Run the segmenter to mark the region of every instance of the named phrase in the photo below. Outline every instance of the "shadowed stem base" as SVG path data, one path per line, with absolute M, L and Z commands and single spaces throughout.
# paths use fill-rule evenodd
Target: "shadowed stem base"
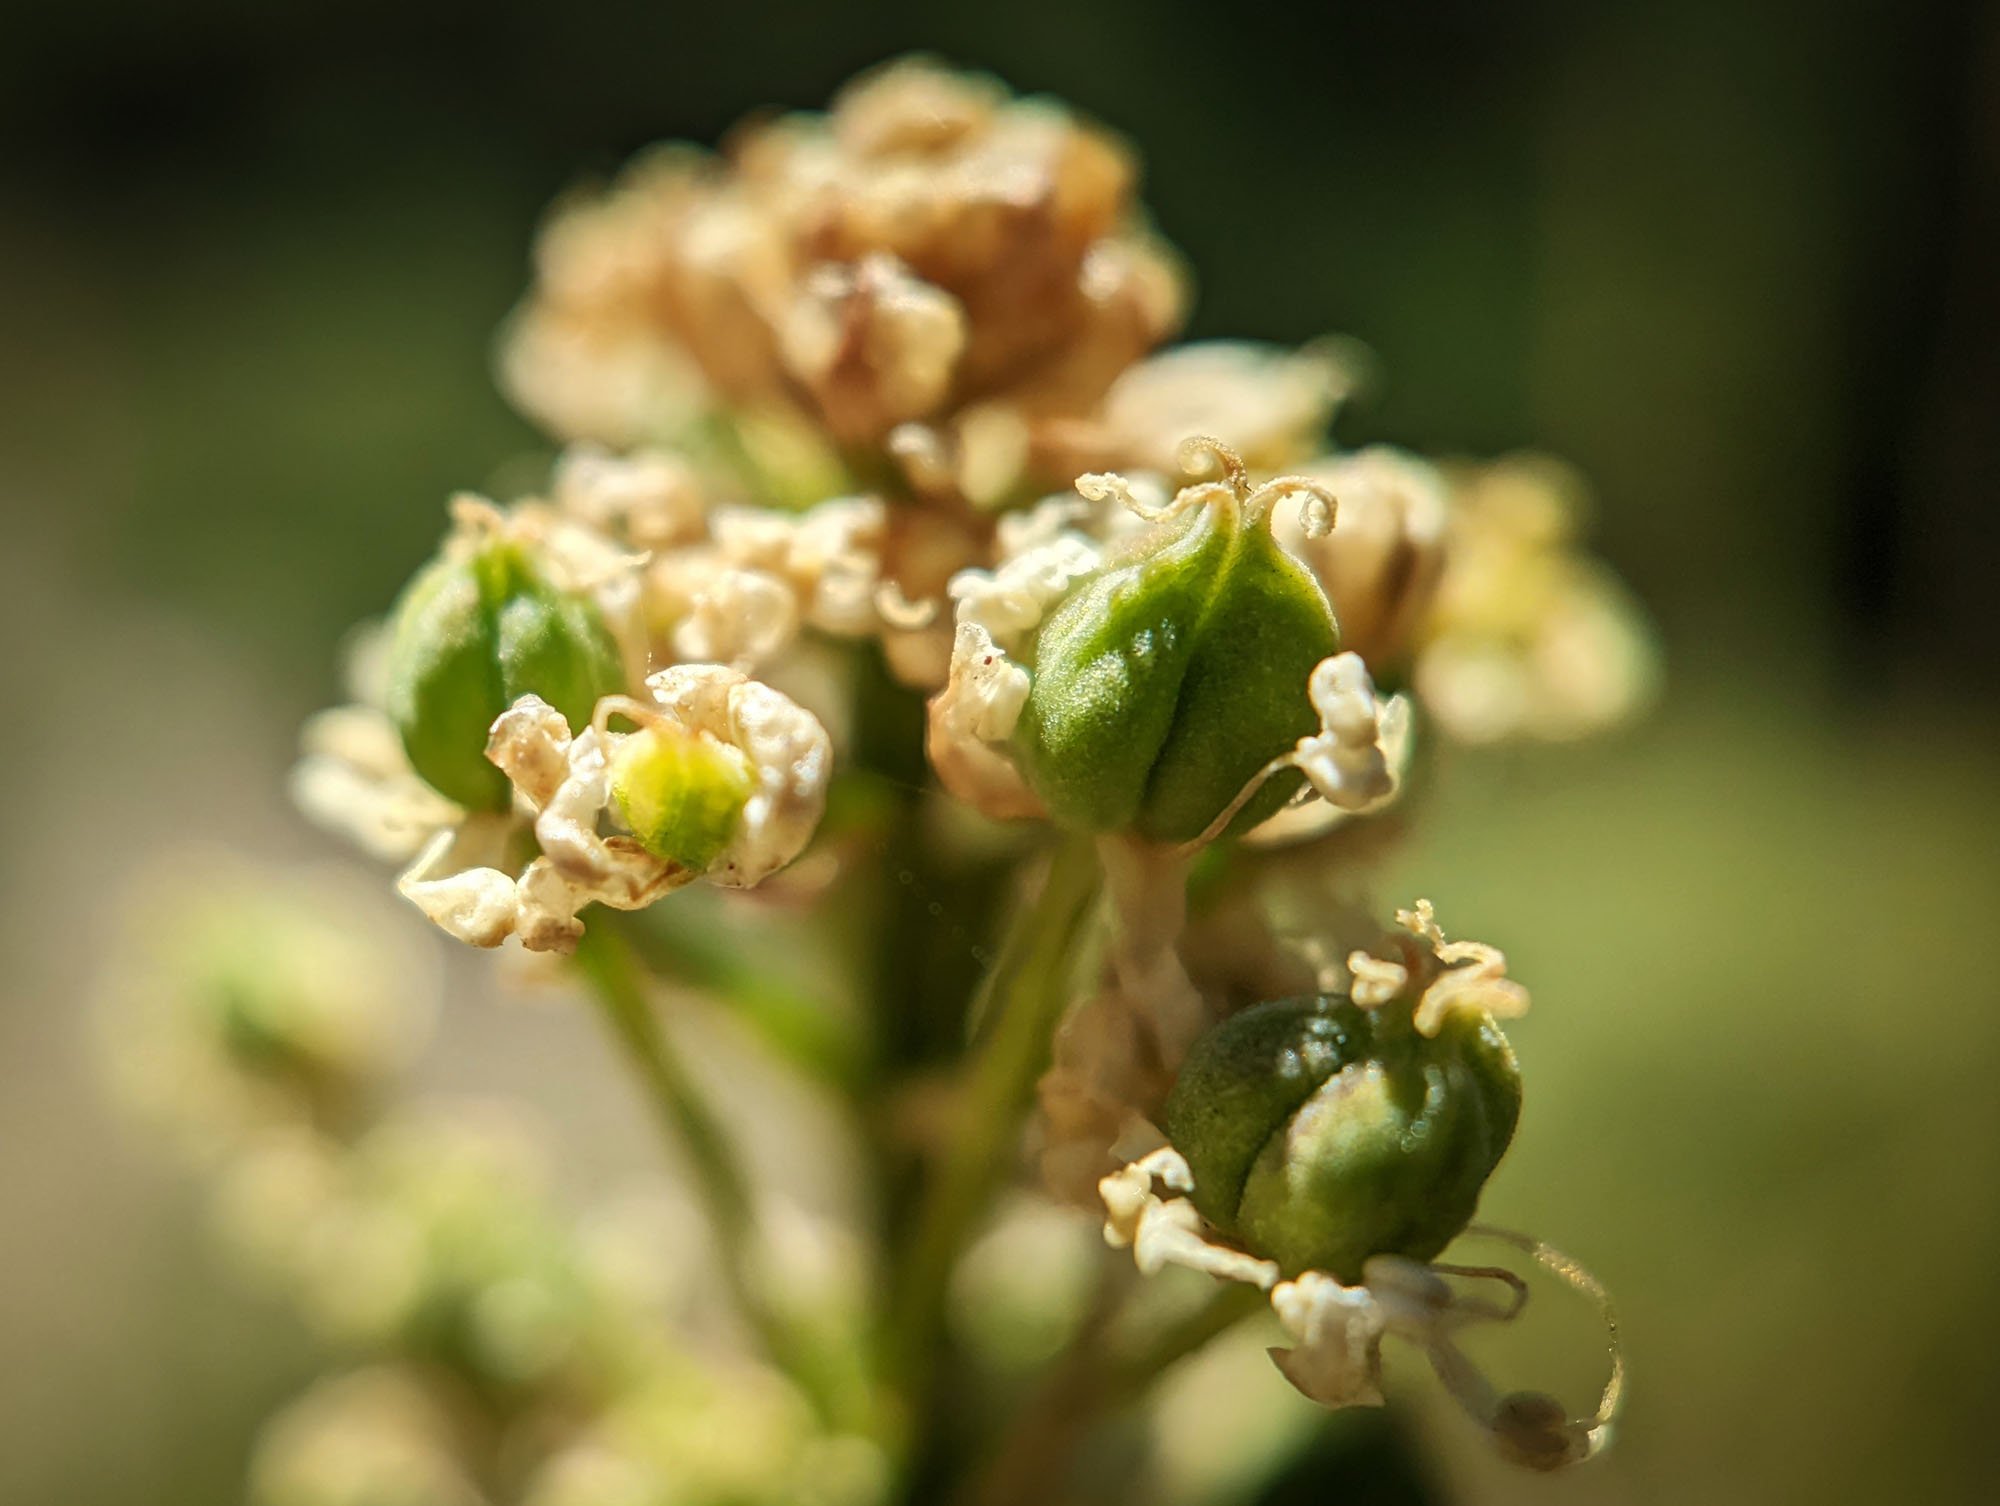
M 1139 1400 L 1168 1369 L 1265 1305 L 1265 1293 L 1254 1287 L 1230 1282 L 1190 1314 L 1152 1334 L 1134 1350 L 1112 1345 L 1107 1330 L 1116 1314 L 1117 1298 L 1130 1289 L 1124 1284 L 1113 1285 L 1048 1375 L 1023 1403 L 957 1501 L 957 1506 L 1014 1506 L 1063 1501 L 1071 1469 L 1094 1428 L 1122 1408 Z
M 586 930 L 574 959 L 617 1042 L 646 1092 L 647 1100 L 668 1137 L 684 1157 L 716 1243 L 721 1269 L 737 1308 L 772 1361 L 800 1386 L 826 1420 L 837 1425 L 864 1426 L 866 1404 L 840 1382 L 828 1356 L 773 1304 L 760 1280 L 756 1209 L 745 1172 L 727 1130 L 655 1015 L 643 971 L 633 950 L 613 920 L 601 917 Z
M 884 1355 L 889 1378 L 919 1426 L 940 1347 L 949 1281 L 957 1261 L 1016 1163 L 1022 1127 L 1038 1079 L 1050 1059 L 1055 1030 L 1070 1000 L 1070 982 L 1099 888 L 1098 863 L 1089 844 L 1071 840 L 1054 851 L 1037 897 L 1016 916 L 974 1009 L 979 1032 L 957 1102 L 953 1134 L 930 1174 L 892 1303 Z

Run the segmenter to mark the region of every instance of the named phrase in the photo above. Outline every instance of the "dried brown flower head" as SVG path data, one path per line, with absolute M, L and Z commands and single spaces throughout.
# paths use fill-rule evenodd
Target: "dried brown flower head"
M 670 434 L 716 405 L 796 415 L 848 450 L 879 451 L 900 424 L 937 425 L 981 404 L 1028 416 L 1089 410 L 1123 369 L 1170 333 L 1181 315 L 1182 282 L 1166 252 L 1143 230 L 1135 203 L 1136 165 L 1122 142 L 1047 101 L 1011 98 L 997 81 L 908 58 L 860 78 L 823 114 L 793 114 L 742 128 L 722 158 L 674 147 L 640 158 L 604 193 L 570 202 L 546 226 L 537 252 L 537 283 L 515 322 L 504 357 L 507 379 L 521 405 L 563 435 L 618 441 Z M 956 469 L 963 436 L 952 430 L 934 438 Z

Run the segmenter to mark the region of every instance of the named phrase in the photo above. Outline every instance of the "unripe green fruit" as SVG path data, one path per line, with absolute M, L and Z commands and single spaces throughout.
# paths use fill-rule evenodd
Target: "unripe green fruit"
M 440 793 L 471 810 L 505 810 L 511 798 L 508 780 L 484 755 L 489 730 L 495 720 L 523 694 L 538 694 L 578 728 L 588 722 L 599 698 L 625 688 L 619 652 L 596 606 L 587 596 L 554 587 L 519 542 L 492 537 L 468 552 L 449 551 L 412 578 L 397 607 L 391 633 L 387 706 L 415 772 Z
M 1312 1268 L 1353 1284 L 1366 1258 L 1382 1253 L 1429 1261 L 1472 1219 L 1481 1190 L 1510 1142 L 1521 1103 L 1521 1083 L 1511 1047 L 1490 1015 L 1461 1012 L 1448 1016 L 1435 1038 L 1418 1033 L 1408 1007 L 1359 1008 L 1343 996 L 1333 995 L 1262 1003 L 1228 1019 L 1197 1041 L 1165 1105 L 1165 1132 L 1193 1173 L 1193 1202 L 1205 1218 L 1293 1276 Z
M 656 857 L 698 872 L 706 870 L 732 837 L 756 781 L 745 754 L 712 738 L 666 726 L 645 727 L 621 741 L 611 763 L 611 793 L 621 816 L 643 846 Z
M 1319 586 L 1240 505 L 1204 505 L 1140 542 L 1138 552 L 1075 587 L 1042 623 L 1031 649 L 1032 684 L 1015 737 L 1025 774 L 1058 823 L 1090 831 L 1129 831 L 1161 843 L 1198 838 L 1264 765 L 1318 727 L 1305 687 L 1314 665 L 1339 649 L 1336 623 Z M 1268 781 L 1232 824 L 1243 830 L 1274 812 L 1295 792 L 1301 776 L 1289 771 Z

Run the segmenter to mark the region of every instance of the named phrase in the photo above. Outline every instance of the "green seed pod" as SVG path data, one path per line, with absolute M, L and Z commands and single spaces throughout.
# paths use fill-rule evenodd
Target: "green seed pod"
M 655 856 L 697 872 L 705 871 L 733 836 L 756 779 L 744 753 L 702 734 L 661 723 L 647 726 L 620 741 L 610 763 L 611 792 L 620 814 L 642 845 Z
M 1312 1268 L 1353 1284 L 1366 1258 L 1383 1253 L 1429 1261 L 1460 1233 L 1473 1216 L 1481 1190 L 1510 1142 L 1522 1100 L 1518 1068 L 1508 1042 L 1490 1015 L 1465 1010 L 1448 1015 L 1435 1037 L 1420 1035 L 1407 1008 L 1362 1009 L 1341 995 L 1263 1003 L 1228 1019 L 1196 1042 L 1164 1109 L 1167 1134 L 1192 1171 L 1194 1204 L 1206 1219 L 1259 1254 L 1276 1260 L 1289 1277 Z
M 1130 831 L 1155 842 L 1185 842 L 1199 837 L 1264 765 L 1318 728 L 1306 685 L 1314 666 L 1339 650 L 1337 626 L 1320 586 L 1271 536 L 1266 511 L 1238 488 L 1211 487 L 1212 499 L 1153 529 L 1128 554 L 1071 590 L 1042 623 L 1025 658 L 1033 667 L 1030 691 L 1014 736 L 1024 774 L 1058 823 L 1091 831 Z M 1297 790 L 1302 776 L 1288 771 L 1269 780 L 1232 823 L 1244 830 L 1277 810 Z
M 394 614 L 389 653 L 388 708 L 415 772 L 444 796 L 472 810 L 504 810 L 510 801 L 509 781 L 483 756 L 493 720 L 526 693 L 538 694 L 578 728 L 587 723 L 599 698 L 625 688 L 619 652 L 595 604 L 585 595 L 555 587 L 522 542 L 494 532 L 465 549 L 452 544 L 408 584 Z

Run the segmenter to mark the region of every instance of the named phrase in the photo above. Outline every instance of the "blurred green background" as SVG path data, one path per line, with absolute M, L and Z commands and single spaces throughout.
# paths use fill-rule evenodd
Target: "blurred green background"
M 293 1321 L 234 1288 L 209 1260 L 194 1194 L 106 1108 L 86 1051 L 87 986 L 119 897 L 152 854 L 194 838 L 277 854 L 327 852 L 286 810 L 279 785 L 298 718 L 333 698 L 339 633 L 383 605 L 438 532 L 446 493 L 531 469 L 541 447 L 488 381 L 490 334 L 520 288 L 537 214 L 556 192 L 661 136 L 708 140 L 753 105 L 816 105 L 855 68 L 917 46 L 1075 101 L 1139 142 L 1157 217 L 1200 276 L 1193 332 L 1297 340 L 1338 329 L 1373 348 L 1383 377 L 1339 431 L 1448 453 L 1544 446 L 1578 461 L 1599 489 L 1599 539 L 1663 624 L 1671 688 L 1649 725 L 1600 748 L 1463 758 L 1387 892 L 1432 894 L 1449 924 L 1503 944 L 1538 1004 L 1518 1033 L 1531 1102 L 1486 1211 L 1585 1255 L 1621 1298 L 1636 1380 L 1613 1456 L 1554 1482 L 1506 1471 L 1449 1418 L 1415 1418 L 1423 1476 L 1368 1498 L 1306 1476 L 1285 1499 L 1605 1502 L 1984 1501 L 2000 1471 L 2000 987 L 1986 953 L 2000 899 L 2000 738 L 1990 586 L 2000 452 L 2000 23 L 1983 7 L 1899 3 L 1325 4 L 1313 12 L 1140 0 L 718 5 L 75 1 L 8 8 L 0 80 L 0 698 L 7 819 L 0 868 L 0 1501 L 169 1505 L 230 1499 L 255 1423 L 312 1369 Z M 629 1124 L 595 1092 L 606 1062 L 568 1020 L 520 1013 L 448 1032 L 440 1080 L 539 1097 L 598 1160 Z

